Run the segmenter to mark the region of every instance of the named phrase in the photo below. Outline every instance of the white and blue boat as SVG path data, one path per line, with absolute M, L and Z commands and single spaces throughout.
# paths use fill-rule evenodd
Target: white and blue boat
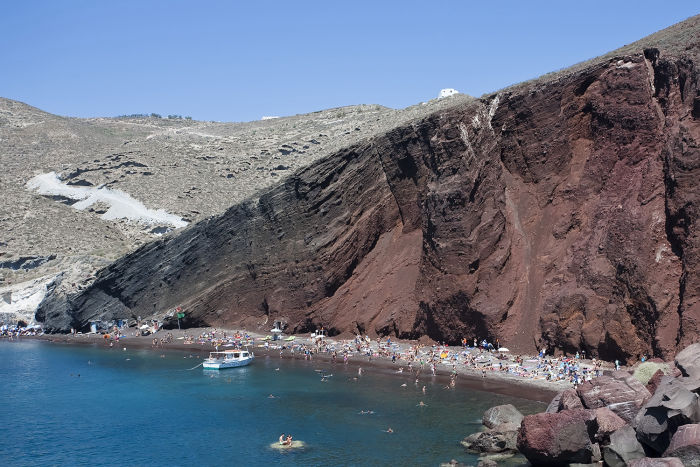
M 210 370 L 217 370 L 236 367 L 245 366 L 251 363 L 254 358 L 254 354 L 246 350 L 227 350 L 225 351 L 211 352 L 208 358 L 203 361 L 203 368 Z

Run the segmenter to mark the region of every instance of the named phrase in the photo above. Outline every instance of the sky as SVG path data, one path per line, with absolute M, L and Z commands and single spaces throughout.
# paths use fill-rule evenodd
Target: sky
M 18 100 L 55 114 L 80 117 L 114 116 L 137 113 L 178 114 L 200 120 L 231 121 L 257 120 L 263 116 L 285 116 L 348 105 L 375 103 L 398 109 L 435 98 L 442 88 L 453 88 L 475 97 L 598 56 L 699 13 L 699 1 L 531 1 L 380 1 L 306 1 L 302 0 L 194 1 L 137 1 L 3 0 L 0 18 L 0 96 Z

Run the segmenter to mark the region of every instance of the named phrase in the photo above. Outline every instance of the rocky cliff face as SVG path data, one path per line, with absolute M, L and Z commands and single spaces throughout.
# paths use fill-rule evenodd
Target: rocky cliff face
M 623 360 L 645 353 L 668 356 L 700 336 L 700 237 L 697 229 L 700 170 L 700 48 L 697 16 L 674 28 L 670 37 L 635 45 L 565 73 L 442 110 L 346 148 L 298 172 L 257 198 L 232 207 L 220 216 L 193 225 L 180 234 L 148 244 L 101 271 L 91 286 L 76 295 L 49 294 L 36 315 L 55 331 L 84 325 L 92 319 L 161 315 L 181 304 L 193 324 L 263 326 L 269 319 L 284 318 L 296 332 L 323 325 L 333 333 L 352 332 L 457 341 L 464 336 L 497 339 L 512 349 L 529 351 L 541 346 Z

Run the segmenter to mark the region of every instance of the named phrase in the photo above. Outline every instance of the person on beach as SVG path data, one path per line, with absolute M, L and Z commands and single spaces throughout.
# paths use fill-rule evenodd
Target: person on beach
M 292 435 L 288 435 L 284 443 L 286 445 L 290 446 L 292 443 Z
M 280 445 L 284 445 L 285 443 L 285 435 L 286 434 L 282 433 L 279 438 L 279 443 Z

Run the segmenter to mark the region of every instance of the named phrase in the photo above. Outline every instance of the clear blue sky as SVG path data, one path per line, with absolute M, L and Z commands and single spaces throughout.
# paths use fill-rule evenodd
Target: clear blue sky
M 441 88 L 451 87 L 476 96 L 600 55 L 700 12 L 699 1 L 521 1 L 331 1 L 147 1 L 63 1 L 5 0 L 0 15 L 0 94 L 60 115 L 87 117 L 151 112 L 188 115 L 201 120 L 242 121 L 257 119 L 264 115 L 289 115 L 351 104 L 374 103 L 399 108 L 436 97 Z

